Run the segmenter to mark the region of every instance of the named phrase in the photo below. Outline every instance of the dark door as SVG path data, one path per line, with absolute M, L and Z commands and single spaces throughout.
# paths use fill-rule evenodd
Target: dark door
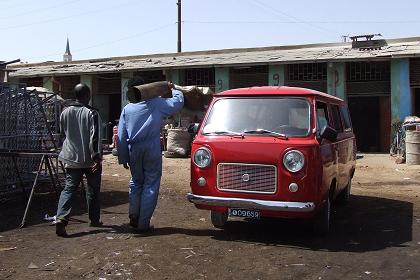
M 356 137 L 357 147 L 359 151 L 364 152 L 380 152 L 380 137 L 379 133 L 380 123 L 379 97 L 373 96 L 368 97 L 348 97 L 348 104 L 354 131 Z

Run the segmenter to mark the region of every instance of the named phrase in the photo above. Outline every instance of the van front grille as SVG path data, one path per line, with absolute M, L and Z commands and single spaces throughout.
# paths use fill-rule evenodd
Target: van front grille
M 231 163 L 219 163 L 217 169 L 218 176 L 217 179 L 217 188 L 222 191 L 241 192 L 259 193 L 266 194 L 272 194 L 276 192 L 277 188 L 277 176 L 276 167 L 272 165 L 249 164 Z

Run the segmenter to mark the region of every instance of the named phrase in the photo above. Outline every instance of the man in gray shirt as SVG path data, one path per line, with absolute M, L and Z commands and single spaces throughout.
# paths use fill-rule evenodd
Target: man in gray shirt
M 84 84 L 77 84 L 74 89 L 76 100 L 68 105 L 62 112 L 60 116 L 60 123 L 61 133 L 65 138 L 59 158 L 65 165 L 66 171 L 66 177 L 65 186 L 60 195 L 56 217 L 56 234 L 59 236 L 67 236 L 66 229 L 71 210 L 72 199 L 85 175 L 87 180 L 87 190 L 86 195 L 89 217 L 91 226 L 101 226 L 100 215 L 100 202 L 99 198 L 100 192 L 102 165 L 102 155 L 101 132 L 100 126 L 101 122 L 100 116 L 97 110 L 88 105 L 91 97 L 90 88 Z

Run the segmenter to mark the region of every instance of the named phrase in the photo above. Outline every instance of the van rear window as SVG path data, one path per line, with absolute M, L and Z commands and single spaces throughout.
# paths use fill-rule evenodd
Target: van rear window
M 310 132 L 310 126 L 311 114 L 309 102 L 304 98 L 224 98 L 216 101 L 213 105 L 206 121 L 203 127 L 203 134 L 242 134 L 248 131 L 263 131 L 268 132 L 260 135 L 269 135 L 269 132 L 284 134 L 288 136 L 300 137 L 307 136 Z

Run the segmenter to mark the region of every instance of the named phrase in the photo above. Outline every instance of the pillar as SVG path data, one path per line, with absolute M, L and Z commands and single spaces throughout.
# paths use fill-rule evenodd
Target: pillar
M 285 82 L 285 65 L 269 65 L 269 70 L 268 85 L 271 86 L 284 86 Z
M 128 85 L 128 81 L 133 78 L 133 72 L 124 72 L 122 73 L 121 74 L 121 111 L 129 102 L 127 97 Z
M 165 74 L 167 81 L 171 81 L 173 83 L 177 85 L 183 85 L 184 83 L 184 71 L 181 69 L 171 69 L 165 71 Z
M 43 87 L 51 91 L 53 91 L 54 90 L 53 85 L 53 77 L 43 77 Z
M 230 88 L 229 83 L 230 77 L 229 68 L 225 67 L 215 67 L 215 91 L 216 93 L 224 91 L 229 89 Z
M 89 105 L 96 104 L 95 103 L 95 97 L 93 87 L 93 76 L 91 75 L 80 75 L 80 83 L 86 84 L 89 88 L 91 92 L 91 99 L 89 103 Z M 94 106 L 96 105 L 92 105 Z
M 327 65 L 327 93 L 342 99 L 346 101 L 346 91 L 345 87 L 346 83 L 345 63 L 343 62 L 328 62 Z
M 411 115 L 412 105 L 412 101 L 410 88 L 409 71 L 409 58 L 400 58 L 398 59 L 392 59 L 391 62 L 391 113 L 392 123 L 403 121 L 405 117 Z

